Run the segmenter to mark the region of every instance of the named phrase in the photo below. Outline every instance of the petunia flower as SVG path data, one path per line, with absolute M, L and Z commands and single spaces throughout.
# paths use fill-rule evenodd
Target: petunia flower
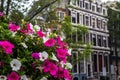
M 42 66 L 43 68 L 43 70 L 45 73 L 50 71 L 50 68 L 52 64 L 51 63 L 48 59 L 46 60 L 45 60 Z
M 28 35 L 33 34 L 33 32 L 34 32 L 31 24 L 29 23 L 26 24 L 26 29 L 23 29 L 19 31 L 22 33 Z
M 68 69 L 72 69 L 72 65 L 73 64 L 69 63 L 64 64 L 67 66 L 64 68 Z
M 45 61 L 48 57 L 48 53 L 45 51 L 41 52 L 43 53 L 39 53 L 40 55 L 40 61 Z
M 7 77 L 8 80 L 20 80 L 20 76 L 17 74 L 19 73 L 17 73 L 13 71 L 13 72 L 10 73 Z
M 48 80 L 46 77 L 42 77 L 40 80 Z
M 64 72 L 64 76 L 65 80 L 72 80 L 72 76 L 70 75 L 68 70 L 65 69 Z
M 41 31 L 37 31 L 37 36 L 41 38 L 43 38 L 45 35 L 45 33 Z
M 67 53 L 70 57 L 71 55 L 72 49 L 71 48 L 67 50 L 69 51 Z
M 35 52 L 33 53 L 32 54 L 32 58 L 39 59 L 40 58 L 40 54 L 36 52 Z
M 54 63 L 50 63 L 52 64 L 50 67 L 50 73 L 52 76 L 56 76 L 58 71 L 58 69 L 57 65 L 54 64 Z
M 57 57 L 61 60 L 65 62 L 66 62 L 66 60 L 67 50 L 66 49 L 58 48 L 57 50 L 56 48 Z
M 12 68 L 12 70 L 16 71 L 20 70 L 21 64 L 21 62 L 19 60 L 15 59 L 13 59 L 10 63 L 10 64 Z
M 52 58 L 51 59 L 58 62 L 59 61 L 55 55 L 56 54 L 52 53 Z
M 27 43 L 22 42 L 21 44 L 24 48 L 28 48 L 29 47 L 25 44 Z
M 7 77 L 3 75 L 0 75 L 0 80 L 7 80 Z
M 51 38 L 52 39 L 48 39 L 44 44 L 44 46 L 51 47 L 53 47 L 55 45 L 56 41 L 55 39 Z
M 2 66 L 2 62 L 0 60 L 0 68 Z
M 0 45 L 4 50 L 6 53 L 7 54 L 11 54 L 12 52 L 13 47 L 14 49 L 14 45 L 8 41 L 6 40 L 4 41 L 0 41 Z
M 21 76 L 21 79 L 19 80 L 28 80 L 27 76 L 25 75 Z
M 14 23 L 10 22 L 8 26 L 8 29 L 13 32 L 14 32 L 20 29 L 20 26 L 15 25 Z
M 5 14 L 3 12 L 0 12 L 0 17 L 1 17 Z
M 35 31 L 39 31 L 40 29 L 41 28 L 37 25 L 33 26 L 33 27 Z

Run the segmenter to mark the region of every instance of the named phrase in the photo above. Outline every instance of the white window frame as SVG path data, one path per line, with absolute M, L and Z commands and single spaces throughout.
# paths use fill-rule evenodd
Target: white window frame
M 71 11 L 71 22 L 74 24 L 77 24 L 77 12 L 73 11 Z M 74 16 L 75 20 L 75 23 L 73 23 L 72 19 Z

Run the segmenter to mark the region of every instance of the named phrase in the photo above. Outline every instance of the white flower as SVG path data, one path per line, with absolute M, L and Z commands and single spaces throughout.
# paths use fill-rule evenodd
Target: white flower
M 48 53 L 44 51 L 43 52 L 38 54 L 40 54 L 40 59 L 41 61 L 45 61 L 48 57 Z
M 43 67 L 39 66 L 35 68 L 38 69 L 41 71 L 43 70 Z
M 71 47 L 68 51 L 68 54 L 71 55 L 72 50 Z
M 25 43 L 21 43 L 21 44 L 24 48 L 28 48 L 28 47 Z
M 34 30 L 33 27 L 33 26 L 30 22 L 30 27 L 33 31 Z
M 26 75 L 22 75 L 24 76 L 21 76 L 21 80 L 28 80 L 27 76 Z
M 62 61 L 60 63 L 62 68 L 64 68 L 65 63 Z
M 36 31 L 40 30 L 40 27 L 37 25 L 33 26 L 33 27 L 35 30 Z
M 72 65 L 73 64 L 69 63 L 64 64 L 67 66 L 64 68 L 68 69 L 72 69 Z
M 48 37 L 49 37 L 51 32 L 51 29 L 49 28 L 47 28 L 47 34 L 46 32 L 47 36 Z
M 44 43 L 50 38 L 47 37 L 43 37 L 43 43 Z
M 10 64 L 12 68 L 12 70 L 17 71 L 19 70 L 21 66 L 21 62 L 19 60 L 15 59 L 13 59 L 10 63 Z
M 39 80 L 48 80 L 46 79 L 48 78 L 44 77 Z
M 61 39 L 62 41 L 66 38 L 64 33 L 62 31 L 61 33 Z
M 52 58 L 50 59 L 57 61 L 58 62 L 59 61 L 54 54 L 53 52 L 52 54 Z
M 0 80 L 7 80 L 7 77 L 3 75 L 0 75 Z
M 16 37 L 15 36 L 17 32 L 12 32 L 12 37 Z

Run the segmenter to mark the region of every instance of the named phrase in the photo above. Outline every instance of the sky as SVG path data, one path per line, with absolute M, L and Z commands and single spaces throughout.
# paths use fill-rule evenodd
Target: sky
M 102 2 L 113 1 L 120 1 L 120 0 L 101 0 Z

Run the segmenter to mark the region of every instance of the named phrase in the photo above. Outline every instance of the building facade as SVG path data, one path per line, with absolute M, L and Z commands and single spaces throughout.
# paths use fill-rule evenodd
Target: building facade
M 110 73 L 109 58 L 110 50 L 108 42 L 109 32 L 107 27 L 107 23 L 108 19 L 106 18 L 107 14 L 107 9 L 104 7 L 100 1 L 82 0 L 69 0 L 65 3 L 67 4 L 65 8 L 65 9 L 60 10 L 60 7 L 57 11 L 58 16 L 61 18 L 66 14 L 66 11 L 68 11 L 67 14 L 68 15 L 71 17 L 71 22 L 74 26 L 78 25 L 78 24 L 87 26 L 89 30 L 88 31 L 85 36 L 84 35 L 83 41 L 88 44 L 92 44 L 93 46 L 93 52 L 90 56 L 89 60 L 87 60 L 84 58 L 83 60 L 76 62 L 78 64 L 73 65 L 73 74 L 85 74 L 89 79 L 91 78 L 93 80 L 93 79 L 102 80 L 103 75 L 104 76 L 108 76 L 109 78 Z M 74 51 L 73 49 L 73 59 L 74 59 L 78 58 L 79 54 L 81 54 L 82 49 L 78 48 L 77 51 Z M 77 35 L 75 38 L 75 41 L 79 41 L 79 37 Z M 76 34 L 79 35 L 81 34 Z

